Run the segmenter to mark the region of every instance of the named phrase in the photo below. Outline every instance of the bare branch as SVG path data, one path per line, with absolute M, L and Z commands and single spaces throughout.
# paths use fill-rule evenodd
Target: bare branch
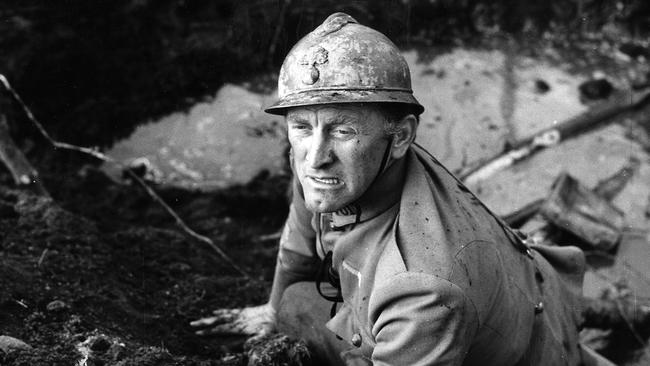
M 127 172 L 148 194 L 153 200 L 162 206 L 169 215 L 173 218 L 180 229 L 192 238 L 200 242 L 209 246 L 224 261 L 244 277 L 248 279 L 252 279 L 249 274 L 236 264 L 224 251 L 220 246 L 207 237 L 199 234 L 187 226 L 187 225 L 180 217 L 157 193 L 136 174 L 122 163 L 106 155 L 94 148 L 82 147 L 62 142 L 55 141 L 47 132 L 40 122 L 37 120 L 29 108 L 18 94 L 12 87 L 4 75 L 0 74 L 0 81 L 11 94 L 16 101 L 20 104 L 28 118 L 37 128 L 44 137 L 56 148 L 79 152 L 93 157 L 100 160 L 117 166 L 122 170 Z

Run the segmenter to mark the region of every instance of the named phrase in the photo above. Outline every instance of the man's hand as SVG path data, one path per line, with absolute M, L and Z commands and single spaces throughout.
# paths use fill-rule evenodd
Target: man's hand
M 220 309 L 213 311 L 214 316 L 199 319 L 190 323 L 191 327 L 202 328 L 206 328 L 194 332 L 198 335 L 241 335 L 260 336 L 275 332 L 276 313 L 274 309 L 268 304 L 258 306 L 233 309 Z

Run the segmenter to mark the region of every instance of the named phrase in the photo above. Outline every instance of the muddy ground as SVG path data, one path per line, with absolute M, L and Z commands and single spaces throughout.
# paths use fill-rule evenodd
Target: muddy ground
M 267 179 L 263 175 L 246 186 L 233 187 L 217 193 L 205 194 L 163 189 L 159 192 L 193 227 L 226 248 L 228 252 L 255 280 L 244 279 L 225 264 L 207 247 L 191 240 L 176 230 L 173 223 L 139 187 L 117 184 L 95 168 L 87 167 L 79 172 L 44 177 L 54 200 L 40 198 L 0 185 L 0 289 L 0 333 L 20 339 L 34 348 L 25 352 L 0 353 L 0 365 L 71 365 L 81 357 L 77 346 L 91 337 L 90 346 L 93 356 L 87 365 L 208 365 L 241 364 L 243 359 L 241 339 L 208 339 L 195 336 L 188 325 L 189 321 L 204 315 L 212 308 L 259 304 L 266 300 L 275 260 L 275 243 L 255 240 L 260 236 L 278 231 L 286 212 L 286 177 Z

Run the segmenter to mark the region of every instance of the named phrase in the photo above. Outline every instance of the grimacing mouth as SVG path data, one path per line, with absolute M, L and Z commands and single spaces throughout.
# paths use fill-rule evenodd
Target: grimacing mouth
M 331 177 L 327 176 L 319 177 L 311 175 L 307 175 L 307 179 L 308 178 L 318 183 L 335 186 L 344 184 L 344 182 L 340 179 L 336 177 Z

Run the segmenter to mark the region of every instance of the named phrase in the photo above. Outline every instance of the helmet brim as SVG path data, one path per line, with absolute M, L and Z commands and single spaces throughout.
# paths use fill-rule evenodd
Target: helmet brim
M 415 115 L 419 115 L 424 111 L 424 107 L 417 101 L 410 91 L 382 90 L 311 90 L 293 94 L 286 96 L 279 101 L 265 109 L 265 112 L 276 115 L 285 115 L 288 109 L 296 107 L 330 104 L 353 103 L 394 103 L 408 105 L 412 110 Z

